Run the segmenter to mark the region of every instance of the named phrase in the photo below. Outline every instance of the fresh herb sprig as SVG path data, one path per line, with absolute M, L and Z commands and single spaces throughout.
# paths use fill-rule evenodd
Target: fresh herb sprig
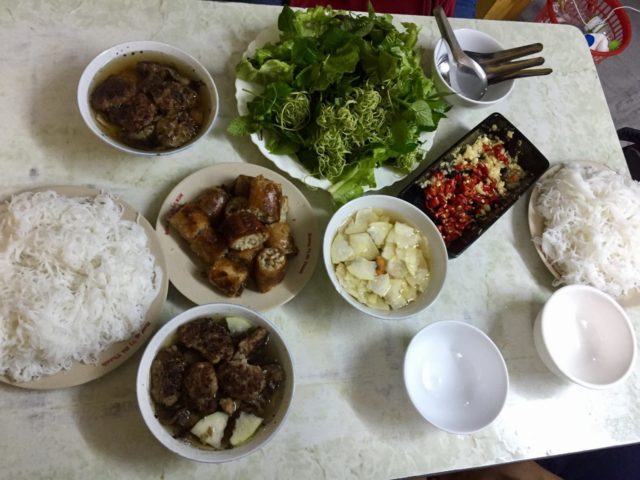
M 264 136 L 267 149 L 274 154 L 293 154 L 316 177 L 327 179 L 333 183 L 329 190 L 336 202 L 343 203 L 363 194 L 365 187 L 376 187 L 374 169 L 387 164 L 408 174 L 420 159 L 420 133 L 435 130 L 447 107 L 419 65 L 420 53 L 416 47 L 419 29 L 414 23 L 403 23 L 404 31 L 400 32 L 393 24 L 389 15 L 376 15 L 371 7 L 367 15 L 358 15 L 323 7 L 294 11 L 285 5 L 278 19 L 280 41 L 257 49 L 253 57 L 242 60 L 236 67 L 237 77 L 260 85 L 264 88 L 248 104 L 249 114 L 232 120 L 227 130 L 233 135 L 246 135 L 260 131 Z

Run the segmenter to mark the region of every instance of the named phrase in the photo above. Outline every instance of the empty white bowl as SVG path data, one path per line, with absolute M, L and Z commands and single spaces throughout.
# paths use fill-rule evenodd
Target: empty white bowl
M 482 108 L 491 106 L 507 97 L 512 91 L 514 84 L 514 80 L 505 81 L 489 86 L 484 96 L 479 100 L 469 98 L 455 91 L 442 75 L 437 67 L 440 59 L 449 53 L 449 47 L 444 40 L 440 39 L 435 46 L 431 62 L 433 76 L 437 90 L 445 95 L 444 100 L 451 105 L 470 108 Z M 489 35 L 477 30 L 464 28 L 454 30 L 455 35 L 463 50 L 468 50 L 483 53 L 488 53 L 505 49 L 499 42 Z
M 219 105 L 218 92 L 212 77 L 203 65 L 193 57 L 185 52 L 175 47 L 164 43 L 153 41 L 131 41 L 114 46 L 101 53 L 90 62 L 82 73 L 77 90 L 77 101 L 81 116 L 91 131 L 102 140 L 108 144 L 122 151 L 133 154 L 145 156 L 153 156 L 174 154 L 191 147 L 211 130 L 217 116 Z M 114 74 L 126 67 L 129 58 L 132 62 L 149 60 L 169 64 L 175 67 L 183 74 L 193 80 L 200 80 L 204 86 L 200 88 L 199 94 L 205 96 L 203 100 L 206 107 L 205 118 L 200 129 L 195 137 L 179 147 L 162 150 L 147 150 L 133 147 L 122 142 L 113 136 L 97 121 L 95 113 L 90 104 L 90 96 L 99 83 L 105 80 L 109 74 Z
M 239 305 L 218 303 L 198 306 L 181 313 L 163 326 L 152 338 L 145 350 L 138 369 L 137 380 L 137 398 L 140 411 L 147 426 L 152 433 L 166 448 L 183 457 L 205 463 L 221 463 L 239 459 L 259 449 L 268 443 L 284 423 L 292 400 L 294 388 L 294 370 L 291 355 L 280 333 L 272 323 L 254 311 Z M 243 317 L 255 326 L 261 326 L 270 332 L 269 341 L 285 373 L 285 380 L 279 388 L 283 389 L 280 403 L 272 418 L 265 421 L 255 434 L 244 443 L 231 449 L 221 450 L 206 449 L 173 437 L 171 431 L 156 418 L 152 399 L 150 393 L 150 373 L 151 365 L 158 351 L 167 345 L 176 331 L 180 326 L 198 318 L 209 317 L 213 318 L 235 316 Z
M 451 433 L 464 434 L 472 433 L 485 427 L 495 420 L 505 404 L 509 384 L 507 369 L 501 353 L 489 337 L 479 329 L 466 323 L 455 321 L 439 321 L 426 326 L 415 335 L 407 349 L 404 361 L 404 381 L 407 392 L 414 406 L 423 417 L 437 428 Z
M 415 315 L 424 310 L 436 300 L 444 284 L 446 276 L 448 259 L 446 247 L 440 233 L 435 225 L 427 215 L 411 204 L 399 198 L 383 195 L 368 195 L 353 200 L 344 205 L 336 211 L 326 227 L 323 242 L 323 254 L 325 267 L 330 279 L 338 293 L 350 304 L 357 309 L 367 314 L 378 318 L 395 320 L 409 317 Z M 331 258 L 331 245 L 339 229 L 358 211 L 367 208 L 380 209 L 393 220 L 404 222 L 418 230 L 426 239 L 428 243 L 428 262 L 430 273 L 430 281 L 425 290 L 413 301 L 401 308 L 387 311 L 371 308 L 360 302 L 348 293 L 337 278 L 334 265 Z
M 621 382 L 630 374 L 636 359 L 636 344 L 635 333 L 628 317 L 622 308 L 612 297 L 593 287 L 584 285 L 569 285 L 559 289 L 548 299 L 536 320 L 534 327 L 534 340 L 536 348 L 542 360 L 549 369 L 561 378 L 589 388 L 598 389 L 610 387 Z

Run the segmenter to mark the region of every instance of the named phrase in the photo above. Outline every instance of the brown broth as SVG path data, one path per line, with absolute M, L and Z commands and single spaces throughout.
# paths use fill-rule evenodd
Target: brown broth
M 174 68 L 179 74 L 191 80 L 201 82 L 198 90 L 196 103 L 191 112 L 195 119 L 200 117 L 198 131 L 195 136 L 180 147 L 154 147 L 142 141 L 133 141 L 122 136 L 118 126 L 111 123 L 100 113 L 91 108 L 92 114 L 98 126 L 111 138 L 128 146 L 144 150 L 161 152 L 180 148 L 192 142 L 199 136 L 207 121 L 212 110 L 212 101 L 206 85 L 198 77 L 194 69 L 171 56 L 158 52 L 137 51 L 126 53 L 110 62 L 97 72 L 89 88 L 89 105 L 91 105 L 90 98 L 96 88 L 110 76 L 124 73 L 128 73 L 138 77 L 135 69 L 137 64 L 144 61 L 155 62 Z
M 266 427 L 276 416 L 284 397 L 285 383 L 289 381 L 283 366 L 284 365 L 271 338 L 271 331 L 269 341 L 257 350 L 258 354 L 252 357 L 251 364 L 262 366 L 270 364 L 278 364 L 283 370 L 284 378 L 278 387 L 270 396 L 265 408 L 256 414 L 264 420 L 254 435 L 256 435 Z M 169 423 L 176 410 L 158 404 L 152 399 L 156 417 L 172 434 L 176 438 L 181 438 L 193 446 L 200 449 L 216 451 L 217 449 L 201 442 L 199 438 L 188 431 L 182 431 L 177 427 Z M 240 408 L 229 419 L 223 439 L 223 449 L 233 449 L 229 442 Z M 178 342 L 176 332 L 167 338 L 159 350 L 176 345 L 182 348 Z M 223 323 L 226 327 L 226 317 L 222 316 L 215 317 L 202 317 L 191 320 L 194 321 L 203 318 L 212 318 L 217 322 Z M 244 334 L 232 335 L 235 350 L 238 340 L 243 338 Z M 221 396 L 217 395 L 218 401 Z M 220 411 L 220 407 L 215 411 Z

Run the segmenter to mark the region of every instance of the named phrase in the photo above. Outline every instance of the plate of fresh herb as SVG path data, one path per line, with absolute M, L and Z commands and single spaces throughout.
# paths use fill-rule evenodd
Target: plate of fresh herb
M 278 19 L 278 28 L 265 29 L 249 46 L 242 61 L 237 65 L 236 96 L 240 115 L 229 124 L 229 132 L 235 136 L 249 135 L 261 152 L 283 171 L 313 187 L 328 190 L 337 203 L 344 203 L 364 193 L 390 185 L 403 178 L 418 165 L 432 142 L 433 133 L 448 108 L 420 66 L 420 51 L 417 46 L 419 28 L 413 23 L 403 23 L 400 31 L 392 22 L 391 15 L 358 14 L 321 7 L 295 11 L 285 6 Z

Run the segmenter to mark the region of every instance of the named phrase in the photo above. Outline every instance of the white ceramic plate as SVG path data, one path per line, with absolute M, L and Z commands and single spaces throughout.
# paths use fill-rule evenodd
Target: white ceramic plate
M 251 134 L 251 139 L 263 155 L 270 160 L 282 171 L 312 187 L 327 190 L 332 184 L 329 180 L 313 177 L 307 169 L 292 155 L 280 155 L 271 153 L 267 150 L 265 141 L 259 133 Z M 254 97 L 252 92 L 259 93 L 263 88 L 258 84 L 236 78 L 235 87 L 239 115 L 248 115 L 248 104 Z M 376 190 L 389 186 L 406 177 L 408 175 L 389 167 L 380 167 L 375 170 L 376 188 L 365 187 L 365 191 Z M 261 32 L 249 46 L 243 56 L 244 59 L 252 56 L 258 48 L 270 43 L 276 43 L 279 38 L 279 30 L 275 27 L 269 27 Z M 423 142 L 422 149 L 426 152 L 432 147 L 435 132 L 424 132 L 419 139 Z
M 97 364 L 93 365 L 81 363 L 76 363 L 68 370 L 27 382 L 15 382 L 6 377 L 0 377 L 0 381 L 22 388 L 44 390 L 64 388 L 83 384 L 103 376 L 121 365 L 135 353 L 152 335 L 160 323 L 162 309 L 167 296 L 168 284 L 167 268 L 163 251 L 153 228 L 146 219 L 128 204 L 119 199 L 118 203 L 123 207 L 123 219 L 136 222 L 143 227 L 148 239 L 150 250 L 163 273 L 163 277 L 158 294 L 149 309 L 145 317 L 145 322 L 140 331 L 127 340 L 116 343 L 101 353 Z M 94 189 L 76 186 L 52 186 L 38 188 L 30 190 L 35 192 L 52 190 L 61 195 L 72 197 L 92 197 L 101 192 Z
M 485 427 L 495 420 L 505 404 L 509 384 L 507 368 L 499 349 L 486 334 L 474 326 L 458 321 L 439 321 L 426 326 L 415 335 L 406 351 L 403 370 L 406 390 L 414 406 L 424 418 L 438 428 L 453 433 L 463 434 L 475 432 Z
M 528 219 L 530 232 L 535 248 L 543 263 L 555 278 L 560 281 L 562 280 L 562 275 L 547 257 L 535 239 L 540 239 L 544 231 L 544 218 L 536 211 L 535 206 L 538 200 L 540 193 L 538 185 L 556 173 L 564 166 L 561 164 L 549 168 L 540 178 L 533 187 L 528 206 Z M 640 305 L 640 290 L 635 290 L 626 295 L 615 299 L 624 306 L 633 306 Z M 605 165 L 599 164 L 592 162 L 580 162 L 578 164 L 603 169 L 610 169 Z
M 156 230 L 167 259 L 170 281 L 186 297 L 198 305 L 217 302 L 239 304 L 258 311 L 263 311 L 282 305 L 294 297 L 305 285 L 311 276 L 316 264 L 320 248 L 320 240 L 312 208 L 300 191 L 290 182 L 280 175 L 266 168 L 251 164 L 241 163 L 223 163 L 203 169 L 192 174 L 179 183 L 171 192 L 162 204 L 156 225 Z M 240 174 L 251 176 L 261 175 L 280 184 L 284 195 L 288 196 L 289 204 L 288 220 L 299 252 L 289 263 L 285 280 L 266 294 L 246 288 L 240 297 L 228 297 L 216 291 L 203 272 L 203 267 L 184 240 L 167 226 L 167 216 L 178 205 L 191 200 L 207 188 L 231 183 Z

